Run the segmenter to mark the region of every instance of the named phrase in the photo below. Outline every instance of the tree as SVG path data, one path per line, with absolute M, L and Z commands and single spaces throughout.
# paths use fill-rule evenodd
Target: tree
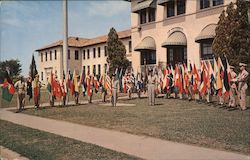
M 238 67 L 238 64 L 241 62 L 247 63 L 249 68 L 250 64 L 249 58 L 250 46 L 250 25 L 248 22 L 248 14 L 249 2 L 242 0 L 237 0 L 235 4 L 231 2 L 228 6 L 225 14 L 225 11 L 222 12 L 219 18 L 218 26 L 217 26 L 215 31 L 216 35 L 212 46 L 213 52 L 215 55 L 215 57 L 221 56 L 224 54 L 226 55 L 229 61 L 230 65 L 232 65 Z
M 32 61 L 30 65 L 30 69 L 29 74 L 32 79 L 33 81 L 34 79 L 36 74 L 38 74 L 38 72 L 36 68 L 36 65 L 34 55 L 32 55 Z
M 9 75 L 10 79 L 14 82 L 16 82 L 17 79 L 20 75 L 21 71 L 22 71 L 20 62 L 19 60 L 15 60 L 11 59 L 13 60 L 7 60 L 0 62 L 0 83 L 3 83 L 4 79 L 6 75 L 6 69 L 9 70 Z
M 122 69 L 126 69 L 129 65 L 129 62 L 127 58 L 126 57 L 126 50 L 124 45 L 119 38 L 117 33 L 115 29 L 113 28 L 111 28 L 109 34 L 108 33 L 107 48 L 107 54 L 108 52 L 107 62 L 109 65 L 109 74 L 111 74 L 115 72 L 116 68 L 118 68 L 118 70 Z

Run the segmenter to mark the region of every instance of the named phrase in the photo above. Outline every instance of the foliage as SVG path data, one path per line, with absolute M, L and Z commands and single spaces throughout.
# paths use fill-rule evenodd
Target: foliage
M 34 55 L 32 55 L 32 61 L 30 65 L 30 68 L 29 75 L 32 79 L 33 81 L 34 79 L 36 74 L 38 74 L 38 72 L 36 68 L 36 65 Z
M 21 73 L 21 69 L 22 71 L 20 61 L 16 59 L 17 60 L 11 59 L 13 60 L 7 60 L 0 62 L 0 83 L 3 83 L 4 79 L 5 77 L 6 79 L 6 70 L 8 67 L 9 71 L 9 76 L 12 81 L 15 82 L 20 75 Z
M 219 18 L 218 27 L 217 25 L 215 39 L 214 39 L 212 48 L 215 55 L 215 57 L 221 56 L 224 54 L 226 55 L 231 65 L 236 66 L 241 62 L 248 64 L 248 68 L 250 65 L 249 57 L 250 45 L 250 25 L 248 22 L 248 9 L 250 6 L 249 2 L 242 0 L 237 0 L 236 3 L 230 3 L 225 11 L 222 12 Z
M 129 63 L 128 59 L 126 57 L 126 50 L 124 45 L 119 38 L 117 33 L 115 29 L 113 28 L 111 28 L 109 34 L 108 33 L 107 48 L 107 54 L 108 52 L 107 62 L 109 66 L 109 74 L 111 74 L 115 72 L 116 68 L 121 69 L 125 69 L 128 67 Z

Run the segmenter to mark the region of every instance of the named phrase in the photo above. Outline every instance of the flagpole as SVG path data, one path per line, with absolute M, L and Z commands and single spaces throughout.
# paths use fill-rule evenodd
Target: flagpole
M 64 22 L 63 26 L 64 24 L 63 37 L 63 60 L 62 58 L 63 62 L 63 69 L 65 73 L 68 71 L 68 62 L 67 58 L 68 50 L 68 12 L 67 7 L 68 3 L 67 5 L 67 0 L 63 0 L 63 16 Z

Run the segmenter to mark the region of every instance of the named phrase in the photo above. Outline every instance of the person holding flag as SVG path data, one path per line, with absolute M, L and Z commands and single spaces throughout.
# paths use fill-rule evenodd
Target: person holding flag
M 11 102 L 12 99 L 15 92 L 15 88 L 12 82 L 12 81 L 9 76 L 9 71 L 7 67 L 5 73 L 4 78 L 4 82 L 2 88 L 2 99 L 7 100 L 5 101 Z

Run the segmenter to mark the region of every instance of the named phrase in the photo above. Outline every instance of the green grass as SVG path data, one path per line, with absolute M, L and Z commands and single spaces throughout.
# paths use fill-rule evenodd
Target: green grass
M 105 128 L 141 135 L 151 136 L 167 140 L 215 148 L 223 150 L 227 150 L 250 154 L 250 110 L 244 111 L 234 110 L 236 111 L 228 111 L 217 107 L 209 106 L 205 104 L 198 104 L 195 102 L 190 102 L 183 100 L 168 99 L 156 98 L 157 105 L 152 107 L 147 106 L 147 99 L 117 100 L 121 103 L 132 103 L 137 105 L 134 107 L 119 107 L 115 108 L 107 106 L 95 105 L 85 105 L 69 107 L 46 109 L 36 111 L 32 109 L 23 112 L 28 114 L 55 119 L 63 120 L 90 126 Z
M 25 127 L 11 123 L 6 121 L 0 120 L 0 145 L 8 148 L 30 159 L 35 160 L 53 160 L 57 159 L 61 160 L 72 159 L 72 160 L 76 159 L 108 159 L 106 160 L 115 159 L 136 159 L 138 158 L 121 153 L 117 152 L 107 149 L 91 144 L 80 142 L 72 139 L 59 136 L 49 133 Z
M 16 107 L 17 105 L 17 94 L 15 93 L 13 97 L 11 102 L 8 102 L 2 99 L 2 91 L 0 87 L 0 108 Z M 40 103 L 49 103 L 49 94 L 47 90 L 46 89 L 42 89 L 41 92 Z M 29 99 L 27 95 L 26 94 L 25 101 L 25 106 L 34 105 L 34 102 L 33 97 L 29 102 Z M 101 94 L 99 91 L 98 93 L 94 93 L 93 96 L 93 100 L 95 99 L 99 99 L 101 98 Z M 79 96 L 79 101 L 83 100 L 87 100 L 87 96 L 83 96 L 81 92 Z M 73 97 L 70 93 L 69 95 L 69 101 L 74 101 L 74 95 Z M 55 100 L 56 103 L 59 100 Z

